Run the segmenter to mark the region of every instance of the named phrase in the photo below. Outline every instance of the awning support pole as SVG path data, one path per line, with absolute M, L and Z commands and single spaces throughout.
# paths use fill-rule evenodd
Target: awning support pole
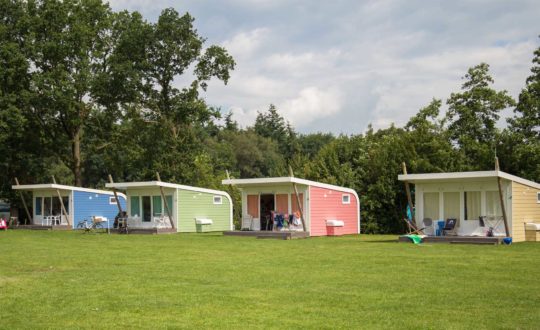
M 302 205 L 300 202 L 300 200 L 296 184 L 293 180 L 292 184 L 294 189 L 298 207 L 300 212 L 302 225 L 303 227 L 303 231 L 305 232 L 307 231 L 306 228 L 303 211 Z M 289 174 L 291 178 L 294 178 L 292 167 L 289 164 Z
M 115 197 L 116 202 L 119 212 L 119 213 L 121 217 L 123 212 L 119 199 L 118 200 L 117 190 L 115 188 L 111 188 L 113 189 L 113 193 Z M 114 182 L 112 177 L 110 174 L 108 175 L 109 181 L 112 185 Z
M 66 220 L 69 226 L 71 224 L 69 216 L 65 208 L 60 191 L 61 190 L 57 189 L 56 190 L 61 206 L 61 212 L 65 214 Z M 56 186 L 56 181 L 54 176 L 52 176 L 53 185 L 54 183 Z M 60 223 L 58 224 L 61 224 L 61 219 L 60 217 Z M 68 199 L 69 201 L 69 198 Z
M 31 223 L 32 224 L 34 224 L 34 221 L 32 216 L 31 216 L 27 206 L 26 202 L 24 198 L 23 192 L 20 190 L 19 191 L 19 195 L 21 200 L 22 200 L 25 211 L 27 216 Z M 15 182 L 18 187 L 20 185 L 17 177 L 15 177 Z
M 164 203 L 165 208 L 171 225 L 171 228 L 175 228 L 169 207 L 167 201 L 165 197 L 164 191 L 162 186 L 159 186 L 162 199 Z M 158 181 L 161 182 L 160 176 L 158 172 L 156 172 L 156 176 Z
M 410 188 L 409 183 L 408 181 L 404 181 L 407 198 L 408 205 L 411 213 L 411 221 L 415 221 L 415 211 L 413 205 Z M 407 175 L 407 171 L 406 164 L 405 162 L 402 162 L 402 167 L 404 176 L 405 175 Z M 411 230 L 411 226 L 408 221 L 407 223 L 409 228 L 409 233 L 413 232 L 412 228 Z M 417 232 L 423 233 L 421 230 Z
M 503 194 L 502 189 L 502 182 L 501 177 L 500 177 L 498 172 L 500 171 L 498 157 L 495 157 L 495 169 L 497 172 L 497 176 L 498 188 L 500 200 L 501 208 L 503 216 L 504 223 L 506 236 L 510 238 L 510 235 L 505 207 Z

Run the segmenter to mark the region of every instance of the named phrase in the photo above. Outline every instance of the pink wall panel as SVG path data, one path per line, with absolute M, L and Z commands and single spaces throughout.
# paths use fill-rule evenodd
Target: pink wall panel
M 310 236 L 322 236 L 327 234 L 326 220 L 334 219 L 344 221 L 344 227 L 340 228 L 340 233 L 345 234 L 358 234 L 358 200 L 354 194 L 350 194 L 350 204 L 342 204 L 342 195 L 348 193 L 319 187 L 310 186 L 310 217 L 311 223 Z

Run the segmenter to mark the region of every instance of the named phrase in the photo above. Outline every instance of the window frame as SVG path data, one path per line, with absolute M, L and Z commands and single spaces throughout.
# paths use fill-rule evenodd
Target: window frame
M 342 194 L 342 198 L 341 200 L 342 204 L 349 205 L 347 204 L 351 204 L 351 198 L 350 194 Z
M 213 198 L 213 204 L 215 205 L 219 205 L 223 204 L 223 196 L 219 195 L 214 195 Z M 219 201 L 218 201 L 215 199 L 219 199 Z
M 117 200 L 115 196 L 109 196 L 109 205 L 113 205 L 117 204 Z
M 537 192 L 537 203 L 540 204 L 540 192 Z

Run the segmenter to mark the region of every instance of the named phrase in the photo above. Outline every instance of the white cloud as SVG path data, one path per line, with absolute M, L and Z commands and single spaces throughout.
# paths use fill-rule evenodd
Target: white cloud
M 259 48 L 263 42 L 269 31 L 265 28 L 257 28 L 250 31 L 243 31 L 237 34 L 231 39 L 223 42 L 223 46 L 236 58 L 248 58 L 252 56 Z
M 341 94 L 336 90 L 322 90 L 317 87 L 308 87 L 303 89 L 299 92 L 298 96 L 293 99 L 287 100 L 282 103 L 278 107 L 286 118 L 293 124 L 298 127 L 301 127 L 306 125 L 317 119 L 335 115 L 341 110 Z
M 208 44 L 222 44 L 233 56 L 238 63 L 227 86 L 218 81 L 213 80 L 204 96 L 209 104 L 234 110 L 236 120 L 243 125 L 252 125 L 257 111 L 266 110 L 271 102 L 302 132 L 321 131 L 352 133 L 362 132 L 371 121 L 378 129 L 392 124 L 402 125 L 422 107 L 427 105 L 433 97 L 445 99 L 453 92 L 459 91 L 468 68 L 483 62 L 490 64 L 491 73 L 495 80 L 494 89 L 507 89 L 513 97 L 517 96 L 530 72 L 533 51 L 539 46 L 538 38 L 540 2 L 526 0 L 510 1 L 475 2 L 460 0 L 449 2 L 440 0 L 427 2 L 419 0 L 359 1 L 349 0 L 326 2 L 303 0 L 288 1 L 278 0 L 226 0 L 212 3 L 192 0 L 183 1 L 181 5 L 171 0 L 112 0 L 114 9 L 139 9 L 145 17 L 155 18 L 161 9 L 173 5 L 180 13 L 188 11 L 196 18 L 196 26 L 201 35 L 208 38 Z

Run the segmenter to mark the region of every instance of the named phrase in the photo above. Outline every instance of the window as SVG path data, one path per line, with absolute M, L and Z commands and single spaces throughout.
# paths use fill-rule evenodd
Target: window
M 154 196 L 152 197 L 153 207 L 153 216 L 161 216 L 163 212 L 162 204 L 162 200 L 161 196 Z
M 439 203 L 439 193 L 437 192 L 433 192 L 429 193 L 424 193 L 423 196 L 423 217 L 425 218 L 429 218 L 433 220 L 435 220 L 439 219 L 439 210 L 440 212 Z
M 42 197 L 36 197 L 35 200 L 35 212 L 36 216 L 38 216 L 42 215 Z
M 486 194 L 486 215 L 489 216 L 502 216 L 502 211 L 500 203 L 500 200 L 498 191 L 487 191 Z
M 460 192 L 443 192 L 443 198 L 444 204 L 443 211 L 444 219 L 452 218 L 457 219 L 457 224 L 459 227 L 460 211 Z
M 69 213 L 69 198 L 68 196 L 64 196 L 63 198 L 62 196 L 62 201 L 66 212 L 69 216 L 70 211 Z
M 464 213 L 465 220 L 478 220 L 481 214 L 481 192 L 477 191 L 473 191 L 469 192 L 464 192 L 464 203 L 465 203 L 464 207 L 465 215 Z
M 346 194 L 343 194 L 342 197 L 342 204 L 350 204 L 350 195 Z
M 52 198 L 50 197 L 45 197 L 44 200 L 44 216 L 49 216 L 53 215 L 52 212 Z
M 112 205 L 116 204 L 117 202 L 116 198 L 114 196 L 110 196 L 112 197 L 109 197 L 109 204 Z
M 538 192 L 537 195 L 537 203 L 540 203 L 540 192 Z
M 168 195 L 166 196 L 166 200 L 167 206 L 168 208 L 172 215 L 173 209 L 173 197 L 172 195 Z
M 222 196 L 214 196 L 213 199 L 213 204 L 222 204 Z
M 131 196 L 130 201 L 130 212 L 132 217 L 135 217 L 140 215 L 141 214 L 140 209 L 140 200 L 139 196 Z

